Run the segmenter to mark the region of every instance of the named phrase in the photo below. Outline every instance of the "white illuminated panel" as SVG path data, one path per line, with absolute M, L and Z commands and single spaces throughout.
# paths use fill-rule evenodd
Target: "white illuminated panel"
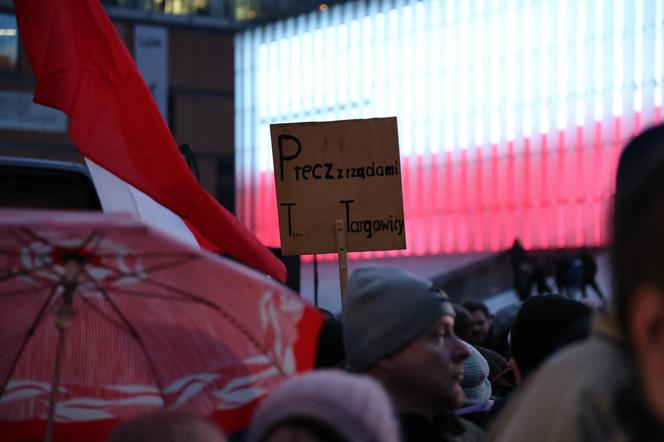
M 407 224 L 409 241 L 420 241 L 419 228 L 440 231 L 440 245 L 412 244 L 418 252 L 435 251 L 491 250 L 489 244 L 508 247 L 512 240 L 492 224 L 493 214 L 504 213 L 509 203 L 509 216 L 526 218 L 504 219 L 502 224 L 517 226 L 531 225 L 532 247 L 602 243 L 604 219 L 618 148 L 631 133 L 662 118 L 664 91 L 664 0 L 371 0 L 350 3 L 239 33 L 236 38 L 236 164 L 238 217 L 268 245 L 279 245 L 268 125 L 272 123 L 397 116 L 404 170 L 404 194 L 417 195 L 417 185 L 438 186 L 438 196 L 448 195 L 441 186 L 451 184 L 453 203 L 420 208 L 415 200 L 405 202 L 417 220 Z M 559 217 L 573 214 L 575 233 L 567 234 L 565 223 L 547 233 L 547 209 L 537 204 L 563 205 Z M 529 191 L 504 199 L 501 193 L 508 179 Z M 572 188 L 574 199 L 549 187 Z M 574 176 L 587 176 L 588 186 Z M 507 158 L 508 143 L 513 155 Z M 436 157 L 436 164 L 425 163 Z

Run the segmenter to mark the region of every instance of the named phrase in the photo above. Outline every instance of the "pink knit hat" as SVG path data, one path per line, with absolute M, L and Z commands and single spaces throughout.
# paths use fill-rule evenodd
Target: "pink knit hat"
M 350 374 L 337 370 L 321 370 L 300 375 L 287 379 L 277 386 L 258 408 L 250 427 L 247 442 L 261 442 L 279 423 L 292 418 L 308 418 L 331 427 L 349 442 L 398 442 L 398 430 L 390 400 L 379 383 L 366 376 Z

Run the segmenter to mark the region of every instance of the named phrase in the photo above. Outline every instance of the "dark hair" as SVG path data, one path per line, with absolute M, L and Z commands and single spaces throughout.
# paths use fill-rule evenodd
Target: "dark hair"
M 221 441 L 225 439 L 220 429 L 208 419 L 182 412 L 169 410 L 161 410 L 133 417 L 114 428 L 107 438 L 107 442 L 182 442 L 195 440 L 200 441 Z
M 340 434 L 337 430 L 326 424 L 317 420 L 307 417 L 296 416 L 275 423 L 265 434 L 261 439 L 263 441 L 268 440 L 275 431 L 284 427 L 289 427 L 295 429 L 301 430 L 307 433 L 315 440 L 321 442 L 348 442 L 346 438 Z
M 613 285 L 614 292 L 613 301 L 619 323 L 626 332 L 628 328 L 627 310 L 630 298 L 639 285 L 648 282 L 664 288 L 664 209 L 664 125 L 658 125 L 644 131 L 628 143 L 620 158 L 616 179 L 616 191 L 613 209 L 613 245 L 612 249 Z
M 517 362 L 521 374 L 524 378 L 533 371 L 549 356 L 561 348 L 574 342 L 585 338 L 589 333 L 592 310 L 586 305 L 559 295 L 541 295 L 531 297 L 523 304 L 516 317 L 511 330 L 511 351 L 513 359 Z
M 466 308 L 459 304 L 454 303 L 452 305 L 456 315 L 454 325 L 454 331 L 457 336 L 464 341 L 469 342 L 472 338 L 472 330 L 473 330 L 471 314 Z
M 482 311 L 487 318 L 491 317 L 489 310 L 485 304 L 481 302 L 467 301 L 469 302 L 464 303 L 463 305 L 468 311 L 472 313 L 476 311 Z
M 336 368 L 345 365 L 346 357 L 344 342 L 344 334 L 343 323 L 335 318 L 332 314 L 327 315 L 324 310 L 325 319 L 321 328 L 319 336 L 315 362 L 315 368 Z

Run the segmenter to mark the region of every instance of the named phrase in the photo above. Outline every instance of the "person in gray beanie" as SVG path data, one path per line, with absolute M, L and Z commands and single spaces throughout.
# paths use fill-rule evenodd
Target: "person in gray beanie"
M 492 390 L 491 383 L 489 379 L 489 364 L 482 354 L 475 348 L 471 344 L 466 344 L 470 351 L 470 355 L 464 362 L 464 378 L 461 383 L 464 393 L 463 407 L 456 410 L 456 414 L 476 424 L 482 428 L 486 428 L 489 413 L 494 403 L 492 396 Z
M 247 442 L 284 442 L 297 441 L 320 442 L 398 442 L 399 434 L 390 401 L 380 384 L 366 376 L 354 375 L 335 370 L 319 370 L 290 378 L 280 383 L 270 395 L 262 402 L 254 416 L 249 431 Z
M 344 325 L 344 336 L 349 370 L 365 373 L 382 383 L 393 402 L 399 419 L 403 441 L 484 441 L 484 432 L 473 424 L 454 416 L 454 410 L 463 403 L 463 392 L 460 383 L 463 378 L 463 362 L 470 352 L 454 333 L 454 309 L 444 293 L 435 289 L 432 282 L 399 268 L 384 266 L 369 266 L 356 269 L 349 279 L 343 301 L 342 314 Z

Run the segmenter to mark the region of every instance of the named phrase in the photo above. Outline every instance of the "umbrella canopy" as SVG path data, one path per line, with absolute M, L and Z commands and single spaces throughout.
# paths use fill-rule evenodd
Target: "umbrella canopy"
M 250 269 L 179 242 L 125 216 L 71 212 L 0 210 L 0 433 L 12 440 L 41 439 L 46 432 L 61 440 L 101 440 L 116 423 L 139 413 L 162 407 L 210 416 L 228 432 L 246 426 L 258 401 L 285 376 L 312 368 L 321 315 L 282 285 Z

